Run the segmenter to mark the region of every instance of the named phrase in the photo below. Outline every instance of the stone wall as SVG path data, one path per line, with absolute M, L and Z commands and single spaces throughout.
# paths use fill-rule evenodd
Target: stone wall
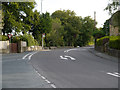
M 31 47 L 27 47 L 26 50 L 27 51 L 41 51 L 42 49 L 42 47 L 40 46 L 29 46 Z
M 9 41 L 0 41 L 0 53 L 9 53 Z
M 106 46 L 96 46 L 95 49 L 96 50 L 103 53 L 108 53 L 106 54 L 116 57 L 118 57 L 119 59 L 120 55 L 120 50 L 113 49 L 109 48 L 108 44 L 108 43 L 104 45 Z
M 25 52 L 27 48 L 27 43 L 25 41 L 21 41 L 19 42 L 18 43 L 18 53 Z
M 115 26 L 110 25 L 110 36 L 116 36 L 120 35 L 119 28 L 117 27 L 113 27 Z

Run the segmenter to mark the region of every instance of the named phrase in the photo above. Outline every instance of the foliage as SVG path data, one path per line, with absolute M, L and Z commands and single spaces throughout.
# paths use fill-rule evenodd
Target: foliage
M 57 10 L 59 11 L 55 11 L 51 16 L 54 20 L 56 18 L 60 19 L 61 23 L 61 24 L 64 28 L 63 34 L 61 35 L 63 35 L 63 39 L 66 46 L 83 46 L 87 44 L 91 39 L 94 28 L 94 20 L 91 20 L 93 19 L 89 16 L 84 18 L 76 16 L 75 17 L 75 13 L 74 11 L 66 10 L 60 11 L 62 10 Z
M 99 39 L 97 39 L 97 46 L 102 46 L 107 42 L 108 42 L 109 39 L 109 47 L 111 48 L 120 50 L 120 36 L 106 36 L 104 37 L 103 37 Z
M 106 20 L 103 26 L 102 30 L 105 36 L 109 36 L 110 30 L 109 23 L 110 25 L 110 20 L 108 20 L 110 19 Z
M 0 35 L 0 41 L 4 41 L 8 40 L 8 37 L 4 35 Z
M 30 30 L 31 29 L 32 17 L 33 14 L 32 13 L 33 11 L 32 10 L 34 7 L 35 3 L 31 2 L 3 2 L 2 5 L 3 14 L 4 18 L 3 17 L 4 26 L 2 30 L 2 31 L 5 36 L 5 33 L 11 33 L 14 29 L 16 34 L 17 33 L 18 33 L 22 31 L 24 33 Z
M 61 26 L 61 22 L 57 17 L 56 19 L 52 19 L 52 30 L 50 31 L 51 32 L 46 35 L 46 40 L 47 46 L 64 46 L 63 33 L 64 33 L 63 29 L 64 31 L 62 24 Z
M 35 11 L 34 14 L 34 21 L 33 30 L 32 30 L 34 38 L 38 41 L 41 46 L 42 34 L 45 33 L 49 33 L 50 32 L 52 27 L 52 22 L 51 24 L 52 21 L 49 13 L 47 11 L 44 15 L 44 12 L 41 16 L 39 13 L 40 12 Z
M 37 41 L 34 39 L 32 35 L 28 34 L 24 34 L 22 39 L 26 41 L 28 46 L 31 46 L 38 45 Z
M 32 37 L 34 36 L 27 34 L 22 35 L 24 36 L 20 35 L 22 36 L 14 36 L 12 39 L 12 43 L 18 43 L 20 41 L 26 41 L 27 42 L 27 46 L 31 46 L 38 45 L 37 41 Z
M 97 39 L 97 46 L 102 46 L 109 41 L 109 36 L 107 36 Z
M 108 10 L 110 15 L 112 15 L 117 9 L 118 11 L 119 4 L 119 0 L 110 0 L 106 8 L 104 9 L 107 10 Z
M 111 48 L 120 50 L 120 36 L 112 36 L 110 37 L 109 46 Z
M 93 32 L 93 36 L 97 39 L 98 38 L 100 38 L 106 35 L 104 33 L 101 29 L 97 29 Z

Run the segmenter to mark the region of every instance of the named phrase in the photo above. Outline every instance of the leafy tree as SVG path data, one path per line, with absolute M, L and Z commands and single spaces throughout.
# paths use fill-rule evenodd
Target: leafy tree
M 64 31 L 63 32 L 64 29 L 62 25 L 61 26 L 61 22 L 57 17 L 56 19 L 52 19 L 52 29 L 48 34 L 47 32 L 46 39 L 47 46 L 51 47 L 49 46 L 64 46 L 64 40 L 63 39 L 64 35 L 63 37 Z
M 82 45 L 86 45 L 91 39 L 95 28 L 94 25 L 94 21 L 89 15 L 87 18 L 86 16 L 83 20 L 82 18 L 82 23 L 81 34 L 80 34 L 82 37 Z
M 34 21 L 33 25 L 32 29 L 33 27 L 32 32 L 32 33 L 34 37 L 38 42 L 41 46 L 42 42 L 41 44 L 42 39 L 42 34 L 45 33 L 47 34 L 48 33 L 51 31 L 52 25 L 51 23 L 52 21 L 49 13 L 47 11 L 44 15 L 44 12 L 41 16 L 37 10 L 34 12 L 34 16 L 33 23 Z
M 13 30 L 17 33 L 21 32 L 21 31 L 25 33 L 26 32 L 30 30 L 31 28 L 30 24 L 31 26 L 32 16 L 31 18 L 32 14 L 32 10 L 34 7 L 35 3 L 31 2 L 3 2 L 2 5 L 3 12 L 4 18 L 3 17 L 4 24 L 3 31 L 2 29 L 3 34 L 7 33 L 11 33 Z
M 109 20 L 110 22 L 109 18 L 108 21 L 107 19 L 103 26 L 102 30 L 105 36 L 109 36 L 109 31 L 110 27 L 109 26 Z
M 120 4 L 119 0 L 109 0 L 109 2 L 106 8 L 104 9 L 107 10 L 108 10 L 110 15 L 113 14 L 117 9 L 118 11 L 118 8 Z

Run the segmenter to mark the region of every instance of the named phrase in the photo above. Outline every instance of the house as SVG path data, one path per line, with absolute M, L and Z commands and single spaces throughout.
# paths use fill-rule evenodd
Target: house
M 110 19 L 110 36 L 116 36 L 120 35 L 120 10 L 118 11 L 112 15 L 112 17 Z

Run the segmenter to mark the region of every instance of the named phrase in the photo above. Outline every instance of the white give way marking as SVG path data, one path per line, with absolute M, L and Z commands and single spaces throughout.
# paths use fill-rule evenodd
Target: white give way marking
M 33 55 L 37 53 L 38 52 L 31 52 L 33 53 L 29 53 L 25 55 L 22 59 L 26 59 L 28 56 L 28 60 L 30 60 Z
M 61 60 L 62 59 L 68 60 L 69 57 L 71 60 L 76 60 L 76 59 L 70 56 L 69 56 L 63 55 L 65 56 L 60 56 Z
M 112 73 L 108 72 L 107 74 L 112 76 L 117 77 L 119 78 L 120 76 L 120 74 L 116 72 Z

